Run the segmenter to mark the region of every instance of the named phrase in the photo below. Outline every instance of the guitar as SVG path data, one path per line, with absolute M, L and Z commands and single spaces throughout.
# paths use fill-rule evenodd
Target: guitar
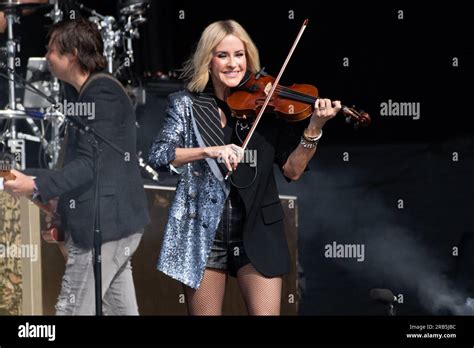
M 46 229 L 42 230 L 41 229 L 41 233 L 43 240 L 49 243 L 64 243 L 64 232 L 61 226 L 60 221 L 60 216 L 56 213 L 52 203 L 45 204 L 37 200 L 33 199 L 29 197 L 30 201 L 34 203 L 52 222 L 48 225 Z M 0 170 L 0 178 L 4 178 L 4 181 L 15 180 L 17 177 L 8 170 Z

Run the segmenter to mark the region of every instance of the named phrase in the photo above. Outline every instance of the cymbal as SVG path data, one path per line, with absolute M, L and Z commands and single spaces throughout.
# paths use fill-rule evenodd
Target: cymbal
M 119 9 L 120 14 L 127 16 L 130 15 L 144 15 L 150 5 L 150 0 L 126 0 L 122 1 L 119 1 L 117 5 Z
M 17 1 L 13 2 L 10 2 L 0 1 L 0 11 L 8 11 L 19 10 L 17 11 L 26 10 L 33 10 L 45 8 L 50 8 L 54 5 L 47 3 L 21 3 Z

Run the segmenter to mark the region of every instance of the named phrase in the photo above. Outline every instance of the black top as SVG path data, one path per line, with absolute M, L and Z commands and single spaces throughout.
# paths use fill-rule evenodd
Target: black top
M 214 100 L 216 101 L 218 108 L 222 110 L 224 113 L 226 117 L 226 124 L 223 128 L 224 136 L 224 143 L 227 144 L 235 143 L 233 137 L 233 133 L 235 125 L 235 120 L 231 115 L 231 111 L 226 102 L 223 101 L 215 96 L 214 95 Z M 237 143 L 235 144 L 237 145 L 241 145 Z
M 234 132 L 236 120 L 231 115 L 231 111 L 226 102 L 223 101 L 215 96 L 213 96 L 219 109 L 223 111 L 226 117 L 226 125 L 222 128 L 224 135 L 224 140 L 223 138 L 225 144 L 229 144 L 233 143 L 240 146 L 241 144 L 238 143 Z M 243 208 L 243 204 L 239 197 L 238 192 L 235 186 L 232 184 L 228 200 L 229 199 L 233 200 L 232 201 L 232 205 L 235 206 L 239 205 Z M 227 173 L 227 168 L 219 167 L 223 170 L 223 174 L 226 175 Z

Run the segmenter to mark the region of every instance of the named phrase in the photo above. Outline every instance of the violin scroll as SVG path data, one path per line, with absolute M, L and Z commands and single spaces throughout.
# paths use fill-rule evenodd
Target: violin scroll
M 344 115 L 347 123 L 354 123 L 354 128 L 363 127 L 365 127 L 369 125 L 371 121 L 370 115 L 362 110 L 361 111 L 357 111 L 354 107 L 348 107 L 344 105 L 343 104 L 341 111 Z

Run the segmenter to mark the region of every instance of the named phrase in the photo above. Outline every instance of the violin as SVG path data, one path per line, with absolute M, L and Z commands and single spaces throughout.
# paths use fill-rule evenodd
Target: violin
M 313 114 L 315 102 L 318 98 L 318 90 L 315 86 L 307 84 L 294 84 L 288 87 L 277 85 L 275 91 L 268 103 L 266 111 L 275 113 L 277 117 L 290 122 L 295 122 L 303 120 L 309 117 Z M 258 114 L 275 82 L 275 78 L 267 74 L 263 69 L 256 74 L 248 73 L 238 87 L 233 88 L 227 98 L 227 103 L 231 111 L 233 116 L 239 119 L 245 119 L 253 117 Z M 344 115 L 348 123 L 354 122 L 355 127 L 369 125 L 371 120 L 369 114 L 365 112 L 356 110 L 352 107 L 342 106 L 341 111 Z
M 276 78 L 271 77 L 262 70 L 254 76 L 251 74 L 240 83 L 237 90 L 230 94 L 227 98 L 227 103 L 234 116 L 240 118 L 246 118 L 250 115 L 255 115 L 255 119 L 241 147 L 245 150 L 259 123 L 267 107 L 276 112 L 279 117 L 288 119 L 290 121 L 298 121 L 306 118 L 312 115 L 315 103 L 318 98 L 318 91 L 316 87 L 309 85 L 294 85 L 290 87 L 284 87 L 279 85 L 280 80 L 302 35 L 308 24 L 308 19 L 305 20 Z M 371 122 L 368 114 L 364 112 L 358 112 L 352 108 L 342 106 L 341 110 L 346 116 L 346 120 L 356 119 L 356 126 L 361 125 L 367 125 Z M 227 180 L 232 172 L 228 172 L 224 179 Z

